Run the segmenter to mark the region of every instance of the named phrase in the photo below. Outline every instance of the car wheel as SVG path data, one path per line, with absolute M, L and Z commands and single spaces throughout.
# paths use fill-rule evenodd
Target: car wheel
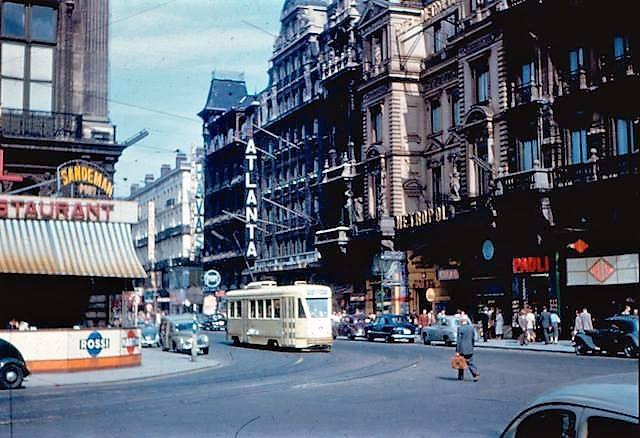
M 392 336 L 391 335 L 387 335 L 385 339 L 386 342 L 388 343 L 392 343 L 394 340 Z
M 8 389 L 15 389 L 19 388 L 22 384 L 23 378 L 23 371 L 21 367 L 13 363 L 9 363 L 3 367 L 1 372 L 0 379 L 0 384 L 3 388 Z
M 452 343 L 446 335 L 444 338 L 443 336 L 443 340 L 446 346 L 451 346 L 452 344 Z
M 236 336 L 235 335 L 232 339 L 233 345 L 235 346 L 239 346 L 240 344 L 239 338 Z
M 203 355 L 208 355 L 209 353 L 209 347 L 206 347 L 202 349 L 203 353 Z
M 428 336 L 424 335 L 423 336 L 423 343 L 426 345 L 431 345 L 431 342 L 428 338 Z
M 177 351 L 177 346 L 175 342 L 172 342 L 172 352 L 177 352 L 178 350 Z
M 356 340 L 355 339 L 355 336 L 351 333 L 348 335 L 348 339 L 352 341 Z
M 374 340 L 374 336 L 371 334 L 367 334 L 367 339 L 369 342 L 373 342 Z
M 576 344 L 574 347 L 575 351 L 575 354 L 578 356 L 586 354 L 582 346 Z
M 410 343 L 415 343 L 415 339 L 412 338 L 407 341 Z
M 637 356 L 638 356 L 638 352 L 636 350 L 635 346 L 630 342 L 628 342 L 625 346 L 623 350 L 624 355 L 628 358 L 633 358 Z

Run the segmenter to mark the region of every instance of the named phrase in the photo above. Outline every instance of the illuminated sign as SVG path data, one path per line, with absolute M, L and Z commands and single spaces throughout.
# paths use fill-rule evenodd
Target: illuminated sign
M 437 206 L 437 207 L 400 216 L 394 216 L 396 230 L 402 230 L 443 221 L 447 219 L 447 214 L 445 206 Z
M 513 273 L 517 274 L 522 273 L 548 273 L 550 269 L 550 261 L 548 255 L 543 257 L 524 257 L 514 258 L 512 263 Z
M 258 218 L 258 208 L 256 192 L 257 184 L 251 179 L 254 174 L 257 151 L 253 139 L 249 139 L 245 151 L 245 159 L 247 163 L 245 175 L 245 188 L 246 192 L 245 209 L 245 218 L 246 224 L 245 226 L 248 231 L 247 239 L 247 248 L 245 254 L 247 258 L 257 258 L 257 252 L 255 242 L 255 235 L 256 225 Z
M 457 280 L 460 278 L 459 271 L 456 269 L 440 269 L 436 272 L 438 272 L 438 279 L 442 281 Z
M 63 191 L 69 187 L 71 192 L 71 196 L 88 197 L 95 197 L 99 195 L 109 198 L 113 198 L 114 186 L 112 180 L 101 168 L 91 163 L 80 160 L 75 160 L 60 165 L 57 170 L 58 180 L 58 190 Z

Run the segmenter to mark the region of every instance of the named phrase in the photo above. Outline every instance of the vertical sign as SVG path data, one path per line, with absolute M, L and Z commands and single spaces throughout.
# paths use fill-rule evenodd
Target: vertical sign
M 193 260 L 201 254 L 203 243 L 204 200 L 203 166 L 201 159 L 195 158 L 192 162 L 192 178 L 194 194 L 194 202 L 192 208 L 192 225 L 193 235 L 190 259 Z
M 154 201 L 148 201 L 147 206 L 147 244 L 148 252 L 147 257 L 152 266 L 155 261 L 155 237 L 156 233 L 155 224 L 155 205 Z
M 255 242 L 255 234 L 256 224 L 258 217 L 258 208 L 256 192 L 257 186 L 254 180 L 257 155 L 255 144 L 252 138 L 248 140 L 245 152 L 245 159 L 246 163 L 245 172 L 245 189 L 246 193 L 245 210 L 245 217 L 247 233 L 246 239 L 247 243 L 246 253 L 245 254 L 247 258 L 257 258 L 257 252 Z

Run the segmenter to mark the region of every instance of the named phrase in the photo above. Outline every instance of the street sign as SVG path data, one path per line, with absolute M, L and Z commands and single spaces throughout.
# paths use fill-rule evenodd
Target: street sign
M 209 288 L 216 288 L 220 285 L 221 281 L 221 277 L 218 271 L 214 270 L 209 270 L 204 273 L 204 285 Z

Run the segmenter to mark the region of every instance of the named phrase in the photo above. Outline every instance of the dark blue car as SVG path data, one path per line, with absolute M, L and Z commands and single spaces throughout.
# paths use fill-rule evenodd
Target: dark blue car
M 30 374 L 23 357 L 17 348 L 10 343 L 0 338 L 0 387 L 4 389 L 15 389 L 21 386 L 24 378 Z

